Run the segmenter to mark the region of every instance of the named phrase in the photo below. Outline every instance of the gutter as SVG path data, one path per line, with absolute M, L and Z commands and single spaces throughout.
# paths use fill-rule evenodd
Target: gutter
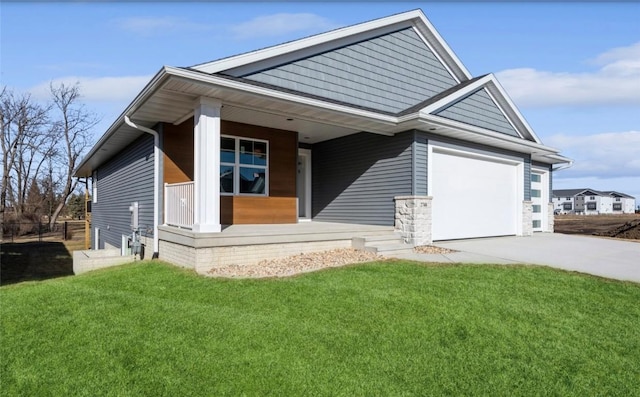
M 571 168 L 574 162 L 573 160 L 569 160 L 569 161 L 560 166 L 556 168 L 552 168 L 552 170 L 553 172 L 562 170 L 566 169 Z
M 158 212 L 159 210 L 159 201 L 158 194 L 159 196 L 160 164 L 160 142 L 159 133 L 152 129 L 142 126 L 136 124 L 130 120 L 129 116 L 125 114 L 124 119 L 125 123 L 131 127 L 146 133 L 151 134 L 154 138 L 154 194 L 153 223 L 154 223 L 153 230 L 154 235 L 153 240 L 153 252 L 152 259 L 158 258 L 159 254 L 159 238 L 158 234 L 159 216 Z

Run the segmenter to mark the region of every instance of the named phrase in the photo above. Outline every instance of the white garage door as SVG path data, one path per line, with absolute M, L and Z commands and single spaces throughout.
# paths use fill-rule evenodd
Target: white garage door
M 434 147 L 431 155 L 430 168 L 430 194 L 433 198 L 432 225 L 432 240 L 441 240 L 510 235 L 516 235 L 519 208 L 518 175 L 519 168 L 515 162 L 472 154 L 462 153 Z

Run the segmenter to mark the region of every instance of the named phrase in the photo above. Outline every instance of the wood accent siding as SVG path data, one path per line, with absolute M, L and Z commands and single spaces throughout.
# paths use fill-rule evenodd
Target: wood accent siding
M 93 234 L 96 227 L 100 228 L 100 236 L 99 249 L 105 248 L 105 243 L 115 247 L 121 247 L 121 235 L 132 235 L 130 213 L 129 208 L 132 202 L 138 201 L 139 205 L 139 224 L 142 236 L 153 237 L 153 207 L 154 138 L 148 134 L 144 134 L 128 146 L 114 157 L 97 169 L 97 202 L 92 204 L 92 217 L 91 232 L 93 249 L 94 238 Z
M 414 133 L 411 131 L 391 137 L 367 133 L 360 133 L 319 143 L 313 145 L 312 166 L 312 209 L 313 220 L 389 226 L 394 226 L 395 196 L 412 195 L 412 150 Z
M 264 224 L 297 223 L 297 199 L 294 197 L 259 197 L 237 196 L 221 196 L 221 224 Z
M 478 127 L 502 133 L 511 136 L 520 137 L 520 136 L 488 94 L 484 88 L 482 88 L 452 105 L 435 113 L 436 115 Z
M 221 134 L 233 136 L 265 140 L 269 142 L 269 197 L 243 196 L 221 196 L 221 223 L 225 224 L 242 223 L 297 223 L 297 212 L 296 187 L 298 140 L 297 132 L 287 131 L 222 120 L 221 125 Z M 163 128 L 164 172 L 164 183 L 170 183 L 193 181 L 193 119 L 190 119 L 177 126 L 164 123 Z
M 221 127 L 223 135 L 228 135 L 266 140 L 269 142 L 269 197 L 296 197 L 297 154 L 298 152 L 297 132 L 288 131 L 275 129 L 228 121 L 223 120 Z
M 412 28 L 408 28 L 391 33 L 255 73 L 236 76 L 301 92 L 355 105 L 393 113 L 399 112 L 425 100 L 457 84 L 455 79 Z
M 162 127 L 162 146 L 164 154 L 163 168 L 164 176 L 164 183 L 177 183 L 193 181 L 194 175 L 194 163 L 193 159 L 194 141 L 194 128 L 193 119 L 191 118 L 179 125 L 175 125 L 168 123 L 164 123 Z

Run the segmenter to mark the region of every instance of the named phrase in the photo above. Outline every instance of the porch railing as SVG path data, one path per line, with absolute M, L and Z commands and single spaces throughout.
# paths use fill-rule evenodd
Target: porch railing
M 192 229 L 194 221 L 194 182 L 185 182 L 183 183 L 165 184 L 165 212 L 165 223 L 168 225 Z

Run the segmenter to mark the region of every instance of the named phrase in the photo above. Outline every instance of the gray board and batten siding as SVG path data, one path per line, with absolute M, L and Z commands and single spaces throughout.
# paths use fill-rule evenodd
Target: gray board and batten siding
M 98 249 L 105 248 L 105 243 L 121 249 L 122 235 L 131 235 L 131 217 L 129 208 L 132 203 L 137 201 L 139 205 L 139 224 L 142 236 L 153 237 L 153 224 L 154 158 L 154 138 L 150 135 L 144 134 L 115 156 L 97 169 L 97 202 L 92 204 L 92 249 L 95 239 L 95 227 L 99 228 L 100 241 Z
M 515 137 L 520 137 L 517 132 L 504 115 L 486 91 L 487 90 L 483 88 L 449 106 L 435 113 L 435 115 L 456 121 L 498 132 Z
M 428 99 L 449 88 L 459 84 L 412 28 L 406 28 L 401 30 L 329 51 L 258 72 L 234 76 L 342 102 L 386 112 L 397 113 Z

